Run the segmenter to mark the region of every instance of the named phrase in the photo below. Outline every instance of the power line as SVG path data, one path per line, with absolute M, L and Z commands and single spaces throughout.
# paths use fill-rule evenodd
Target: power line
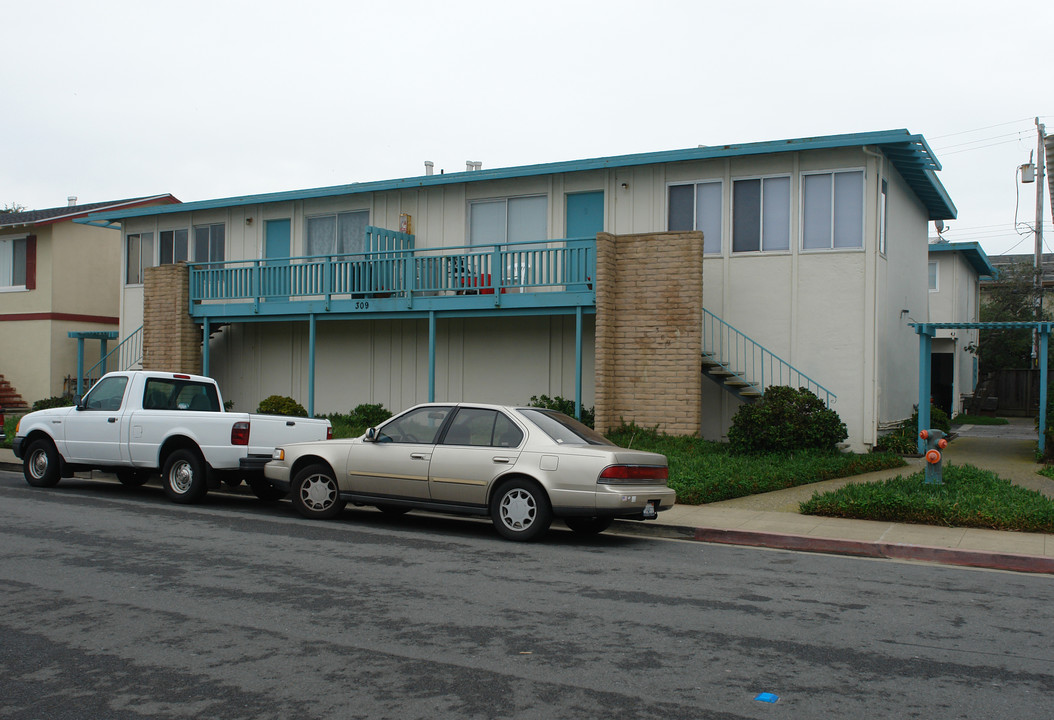
M 1015 124 L 1022 122 L 1032 122 L 1034 118 L 1030 117 L 1021 119 L 978 128 L 951 133 L 939 136 L 934 136 L 929 139 L 934 140 L 986 130 L 998 127 L 1002 127 Z M 1042 119 L 1050 116 L 1038 116 Z

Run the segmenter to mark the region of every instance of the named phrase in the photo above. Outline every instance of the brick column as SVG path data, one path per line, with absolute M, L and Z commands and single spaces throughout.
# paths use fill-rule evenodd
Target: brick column
M 147 268 L 144 273 L 143 369 L 198 374 L 202 373 L 202 358 L 201 354 L 202 332 L 189 316 L 189 271 L 185 263 L 179 263 Z
M 599 234 L 597 238 L 597 286 L 595 350 L 595 399 L 596 427 L 602 431 L 618 426 L 621 420 L 675 434 L 698 434 L 701 422 L 702 271 L 703 241 L 701 232 L 623 235 Z

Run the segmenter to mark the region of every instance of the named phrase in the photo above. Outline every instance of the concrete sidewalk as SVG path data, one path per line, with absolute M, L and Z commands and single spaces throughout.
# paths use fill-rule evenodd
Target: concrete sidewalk
M 922 459 L 911 458 L 907 467 L 833 480 L 778 491 L 699 506 L 679 505 L 660 514 L 658 520 L 645 522 L 619 521 L 619 532 L 707 542 L 916 561 L 1026 572 L 1054 574 L 1054 534 L 1024 533 L 818 517 L 799 514 L 798 504 L 812 495 L 850 483 L 873 481 L 912 473 L 922 469 Z M 962 426 L 954 429 L 958 434 L 945 452 L 946 463 L 969 464 L 996 472 L 1001 477 L 1054 498 L 1054 482 L 1036 473 L 1042 466 L 1035 462 L 1036 431 L 1032 419 L 1013 419 L 1008 426 Z M 0 449 L 0 469 L 21 472 L 21 464 L 9 449 Z

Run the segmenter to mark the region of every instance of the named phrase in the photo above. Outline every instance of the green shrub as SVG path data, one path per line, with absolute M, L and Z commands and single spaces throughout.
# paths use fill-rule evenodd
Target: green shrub
M 903 421 L 897 429 L 878 439 L 878 447 L 886 451 L 904 455 L 918 454 L 918 427 L 919 413 L 915 405 L 915 411 L 909 419 Z M 930 428 L 937 428 L 946 434 L 950 432 L 951 422 L 947 414 L 939 408 L 931 405 L 931 415 Z
M 569 400 L 559 396 L 551 397 L 543 394 L 539 396 L 532 396 L 528 405 L 530 407 L 535 407 L 553 410 L 563 413 L 571 417 L 575 417 L 575 404 L 574 400 Z M 581 410 L 581 416 L 580 421 L 589 427 L 593 429 L 595 421 L 595 407 L 586 408 L 583 406 Z
M 75 404 L 73 395 L 63 395 L 61 396 L 54 396 L 35 401 L 32 405 L 32 411 L 36 411 L 46 409 L 71 406 Z
M 736 454 L 777 453 L 811 449 L 835 451 L 838 443 L 848 438 L 847 428 L 836 412 L 830 409 L 813 393 L 805 388 L 794 389 L 786 386 L 771 386 L 766 389 L 761 402 L 741 406 L 733 418 L 728 434 L 730 448 Z
M 284 396 L 272 395 L 261 401 L 257 409 L 257 413 L 271 415 L 281 415 L 297 417 L 307 417 L 308 414 L 304 407 L 297 402 L 292 397 Z
M 383 404 L 361 404 L 355 407 L 348 417 L 351 424 L 360 425 L 366 428 L 377 426 L 392 417 L 392 413 L 386 409 Z

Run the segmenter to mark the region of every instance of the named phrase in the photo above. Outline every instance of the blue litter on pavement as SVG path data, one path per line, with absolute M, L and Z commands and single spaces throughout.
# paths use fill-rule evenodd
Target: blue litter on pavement
M 779 696 L 772 693 L 761 693 L 754 698 L 757 701 L 769 703 L 775 703 L 779 700 Z

